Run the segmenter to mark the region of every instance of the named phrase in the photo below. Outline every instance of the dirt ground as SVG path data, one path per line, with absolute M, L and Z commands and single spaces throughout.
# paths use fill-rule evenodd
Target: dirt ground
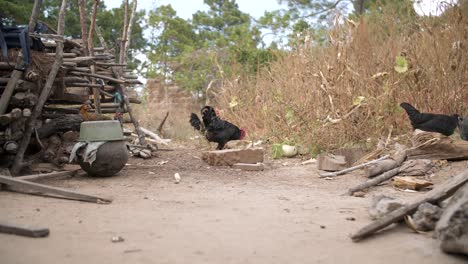
M 87 176 L 42 181 L 49 185 L 67 188 L 90 194 L 113 198 L 113 202 L 107 205 L 81 202 L 0 191 L 0 221 L 32 226 L 49 227 L 51 232 L 49 237 L 36 239 L 0 234 L 0 260 L 1 264 L 20 263 L 228 263 L 433 263 L 466 263 L 464 259 L 444 254 L 439 249 L 437 240 L 431 238 L 431 234 L 416 234 L 403 225 L 395 226 L 379 235 L 358 243 L 353 243 L 348 236 L 370 222 L 367 210 L 373 195 L 384 193 L 406 200 L 414 199 L 423 194 L 398 191 L 388 186 L 375 187 L 363 198 L 344 196 L 340 195 L 348 188 L 365 180 L 357 173 L 330 180 L 319 179 L 315 164 L 300 165 L 300 159 L 285 159 L 268 163 L 268 169 L 262 172 L 244 172 L 225 167 L 218 168 L 210 167 L 200 159 L 200 150 L 179 148 L 174 151 L 160 151 L 159 157 L 149 160 L 131 159 L 128 166 L 119 175 L 108 178 L 91 178 Z M 467 167 L 468 162 L 459 162 L 444 168 L 433 180 L 436 184 Z M 174 175 L 177 171 L 183 180 L 178 184 L 174 184 Z M 116 235 L 124 238 L 124 242 L 114 243 L 110 241 Z

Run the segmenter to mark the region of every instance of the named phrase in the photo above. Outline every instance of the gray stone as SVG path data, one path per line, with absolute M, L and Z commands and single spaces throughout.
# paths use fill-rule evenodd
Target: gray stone
M 434 230 L 438 220 L 439 220 L 442 213 L 442 209 L 439 207 L 435 205 L 425 202 L 427 203 L 420 204 L 417 211 L 413 214 L 413 221 L 417 230 L 424 231 L 429 231 Z
M 383 195 L 377 195 L 379 196 L 374 196 L 372 199 L 371 205 L 369 209 L 369 213 L 372 219 L 378 219 L 395 210 L 403 206 L 404 204 L 403 202 L 392 197 L 387 196 Z
M 455 253 L 468 255 L 468 183 L 467 183 L 457 191 L 450 200 L 448 205 L 445 209 L 436 225 L 436 235 L 441 241 L 441 248 L 444 252 L 451 253 Z

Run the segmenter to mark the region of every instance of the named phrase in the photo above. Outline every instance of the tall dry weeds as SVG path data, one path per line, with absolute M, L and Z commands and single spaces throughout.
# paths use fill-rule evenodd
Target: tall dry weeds
M 246 128 L 251 138 L 269 138 L 276 142 L 290 141 L 308 146 L 314 151 L 340 148 L 358 144 L 372 146 L 381 136 L 405 134 L 411 129 L 406 115 L 398 105 L 403 101 L 409 102 L 423 111 L 440 113 L 468 115 L 467 107 L 468 101 L 468 16 L 455 7 L 441 17 L 417 18 L 404 24 L 392 10 L 385 10 L 378 19 L 366 18 L 354 23 L 349 21 L 333 28 L 329 33 L 329 43 L 325 46 L 304 47 L 281 57 L 266 70 L 260 72 L 256 78 L 244 79 L 239 82 L 232 82 L 218 98 L 219 105 L 223 108 L 226 118 Z M 404 56 L 409 66 L 405 74 L 394 71 L 395 60 L 398 55 Z

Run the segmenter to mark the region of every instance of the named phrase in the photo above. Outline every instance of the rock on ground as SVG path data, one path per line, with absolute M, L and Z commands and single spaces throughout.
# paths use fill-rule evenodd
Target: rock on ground
M 442 214 L 441 217 L 436 226 L 436 235 L 441 241 L 441 248 L 444 252 L 451 253 L 458 253 L 468 255 L 468 183 L 467 183 L 457 191 L 452 198 Z
M 372 219 L 378 219 L 395 210 L 399 208 L 405 204 L 401 201 L 396 199 L 395 198 L 384 195 L 380 195 L 373 197 L 370 208 L 369 209 L 369 213 Z
M 434 230 L 438 220 L 439 220 L 442 213 L 442 209 L 439 207 L 435 205 L 428 203 L 424 203 L 420 205 L 419 204 L 418 210 L 414 213 L 413 217 L 413 221 L 415 225 L 417 230 L 424 231 L 429 231 Z

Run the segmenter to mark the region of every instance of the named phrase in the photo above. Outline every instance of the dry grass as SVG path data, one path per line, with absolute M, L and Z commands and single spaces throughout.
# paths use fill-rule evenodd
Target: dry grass
M 276 142 L 290 141 L 308 146 L 315 152 L 326 149 L 334 149 L 358 145 L 372 147 L 380 137 L 387 137 L 389 133 L 393 135 L 400 135 L 409 131 L 410 127 L 407 117 L 398 104 L 404 101 L 409 102 L 424 111 L 450 114 L 457 113 L 468 116 L 467 106 L 468 100 L 468 50 L 468 16 L 455 8 L 439 18 L 421 18 L 406 24 L 396 21 L 396 16 L 390 9 L 383 13 L 378 22 L 370 22 L 371 18 L 354 23 L 347 22 L 334 28 L 329 34 L 329 43 L 324 47 L 301 48 L 282 57 L 255 78 L 232 83 L 218 99 L 227 119 L 247 128 L 251 138 L 269 138 Z M 397 55 L 404 55 L 409 65 L 408 71 L 404 73 L 394 71 L 395 61 Z

